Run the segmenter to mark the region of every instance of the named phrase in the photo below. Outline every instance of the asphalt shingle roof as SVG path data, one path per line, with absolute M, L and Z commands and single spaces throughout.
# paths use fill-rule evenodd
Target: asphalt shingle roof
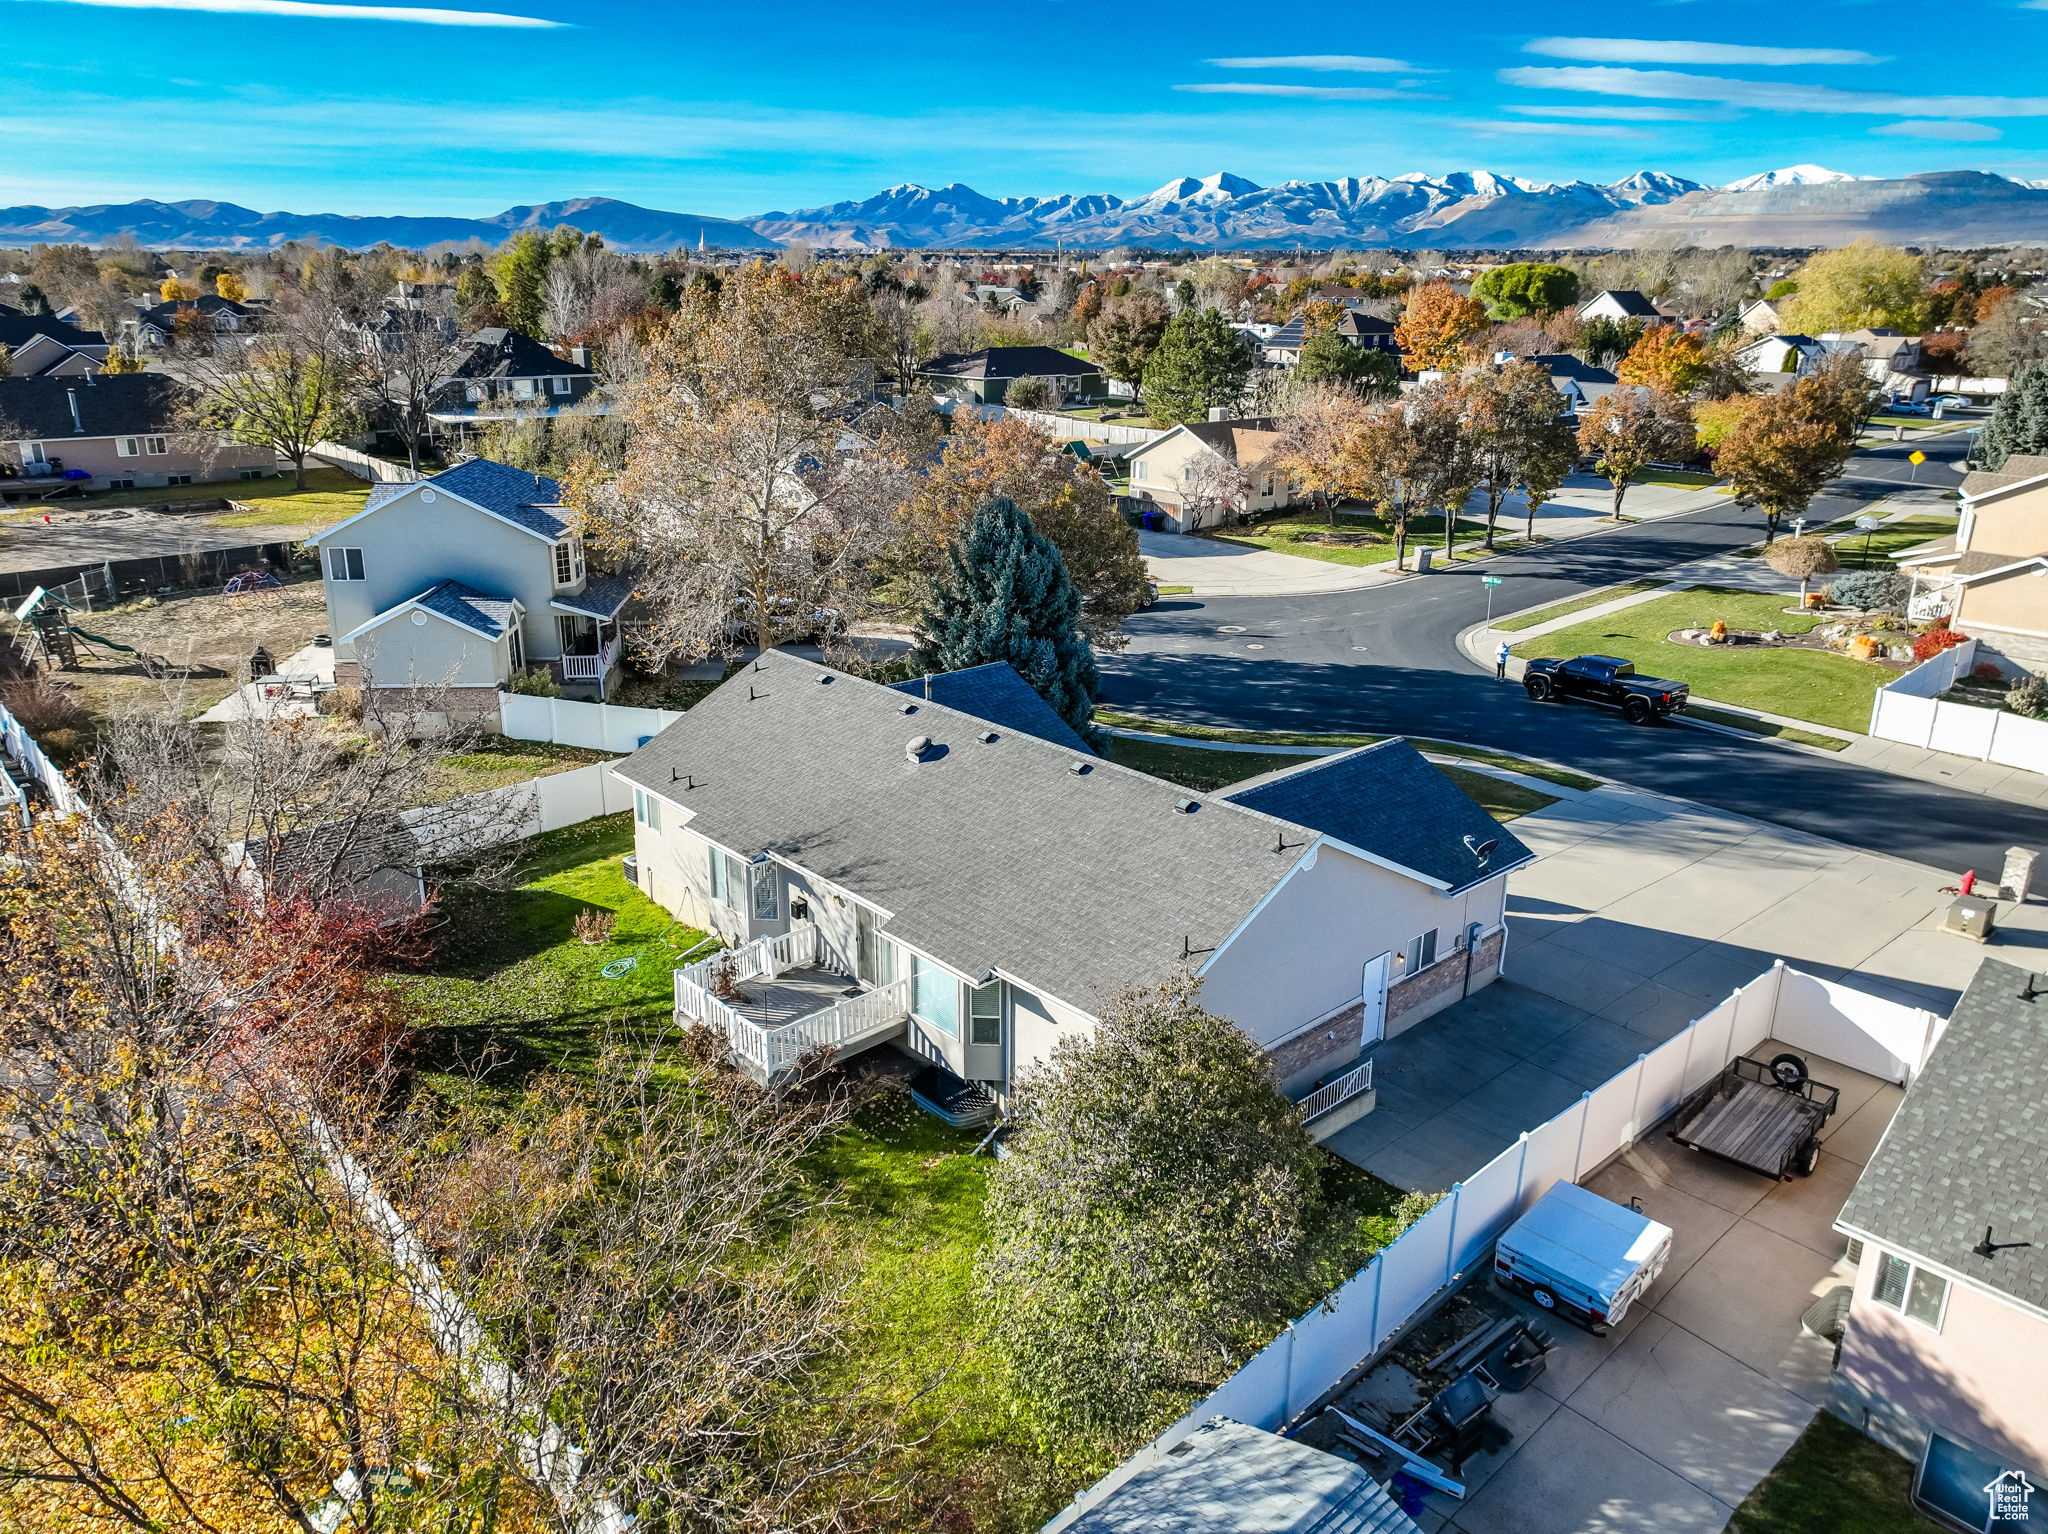
M 451 370 L 451 377 L 465 379 L 542 377 L 553 376 L 591 376 L 592 368 L 563 359 L 533 337 L 504 327 L 484 327 L 465 337 L 463 343 L 469 349 L 461 362 Z
M 454 622 L 495 640 L 503 635 L 513 622 L 514 604 L 508 600 L 490 596 L 460 582 L 450 580 L 439 583 L 414 599 L 418 605 Z
M 1579 305 L 1582 311 L 1600 298 L 1612 299 L 1628 317 L 1659 318 L 1659 312 L 1654 303 L 1638 290 L 1604 290 Z
M 1839 1225 L 1907 1254 L 1938 1264 L 1981 1288 L 2048 1311 L 2048 979 L 2011 964 L 1988 958 L 1979 967 L 1918 1079 L 1914 1081 L 1839 1216 Z M 2033 1246 L 1982 1257 L 1974 1251 L 1989 1225 L 1993 1242 L 2031 1241 Z
M 1198 950 L 1220 944 L 1295 865 L 1309 831 L 935 703 L 771 650 L 614 769 L 617 775 L 691 811 L 690 829 L 746 857 L 770 850 L 884 908 L 888 933 L 974 978 L 998 969 L 1045 993 L 1092 1012 L 1124 985 L 1157 983 L 1182 968 L 1185 943 Z M 933 742 L 923 760 L 912 761 L 905 748 L 917 736 Z
M 1965 475 L 1961 485 L 1961 493 L 1967 499 L 2024 481 L 2048 475 L 2048 455 L 2012 454 L 1999 469 L 1974 471 Z
M 1453 893 L 1532 859 L 1531 851 L 1403 739 L 1393 739 L 1279 772 L 1223 792 L 1229 801 L 1309 827 L 1373 855 L 1442 882 Z M 1490 840 L 1499 844 L 1482 865 L 1473 848 Z
M 474 459 L 430 477 L 427 483 L 446 490 L 496 514 L 553 540 L 568 531 L 568 524 L 549 509 L 563 505 L 563 491 L 558 481 L 487 459 Z
M 613 618 L 632 596 L 635 582 L 633 577 L 625 575 L 593 576 L 587 579 L 584 592 L 573 595 L 557 595 L 552 604 L 599 618 Z
M 65 438 L 86 438 L 145 433 L 164 433 L 180 429 L 189 391 L 171 376 L 152 372 L 68 378 L 0 378 L 0 437 L 45 440 L 58 445 Z M 84 432 L 76 430 L 70 404 L 75 395 Z
M 918 369 L 919 374 L 978 379 L 1014 379 L 1027 376 L 1073 376 L 1098 374 L 1103 371 L 1100 366 L 1052 347 L 1042 346 L 991 347 L 966 354 L 947 354 L 935 357 Z
M 51 316 L 31 316 L 15 311 L 0 311 L 0 345 L 18 349 L 35 336 L 43 335 L 71 347 L 93 347 L 105 345 L 103 333 L 84 330 Z
M 998 662 L 894 683 L 893 690 L 917 697 L 929 697 L 932 701 L 1010 730 L 1018 731 L 1078 753 L 1095 754 L 1075 730 L 1007 663 Z

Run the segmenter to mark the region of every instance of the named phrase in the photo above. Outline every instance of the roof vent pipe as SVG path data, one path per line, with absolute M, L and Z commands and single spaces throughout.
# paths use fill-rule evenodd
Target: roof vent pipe
M 932 675 L 928 673 L 923 676 L 923 696 L 928 702 L 933 698 Z
M 919 736 L 911 739 L 905 747 L 906 757 L 913 763 L 921 761 L 931 747 L 930 737 Z
M 71 387 L 66 391 L 74 427 L 74 433 L 83 435 L 85 431 L 76 389 Z

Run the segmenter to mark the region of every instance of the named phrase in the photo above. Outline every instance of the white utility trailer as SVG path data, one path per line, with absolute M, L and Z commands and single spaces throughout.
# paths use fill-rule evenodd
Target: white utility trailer
M 1633 1208 L 1616 1204 L 1571 1183 L 1560 1181 L 1498 1239 L 1495 1257 L 1496 1282 L 1598 1335 L 1621 1320 L 1632 1303 L 1653 1284 L 1669 1257 L 1673 1231 Z

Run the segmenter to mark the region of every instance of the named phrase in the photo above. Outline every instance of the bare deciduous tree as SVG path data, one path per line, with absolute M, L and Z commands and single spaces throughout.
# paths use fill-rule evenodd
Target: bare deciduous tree
M 317 293 L 289 292 L 278 296 L 256 334 L 206 338 L 203 343 L 181 348 L 180 369 L 206 393 L 209 410 L 237 441 L 269 448 L 293 464 L 296 487 L 304 489 L 307 458 L 318 443 L 346 428 L 370 387 L 369 371 L 360 347 L 339 306 Z

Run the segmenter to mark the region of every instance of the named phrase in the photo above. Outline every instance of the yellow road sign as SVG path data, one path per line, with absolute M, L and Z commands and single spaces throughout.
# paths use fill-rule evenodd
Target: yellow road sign
M 1909 455 L 1909 461 L 1916 466 L 1925 462 L 1926 458 L 1924 452 L 1917 450 Z

